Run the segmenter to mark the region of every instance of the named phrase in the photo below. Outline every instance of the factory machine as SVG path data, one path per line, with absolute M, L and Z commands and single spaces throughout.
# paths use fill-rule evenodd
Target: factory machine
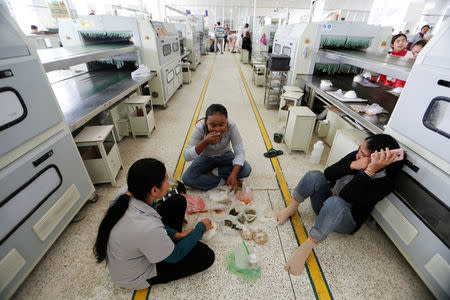
M 64 48 L 76 47 L 89 45 L 108 44 L 116 44 L 120 43 L 129 44 L 133 44 L 140 49 L 142 63 L 149 67 L 150 70 L 156 72 L 157 76 L 152 78 L 149 83 L 153 104 L 166 106 L 167 102 L 177 89 L 182 83 L 182 79 L 179 38 L 176 29 L 172 25 L 165 23 L 127 17 L 111 16 L 86 16 L 73 20 L 60 20 L 59 29 L 59 34 Z M 135 64 L 139 59 L 134 53 L 128 53 L 123 55 L 115 56 L 111 59 L 107 60 L 99 60 L 98 63 L 111 63 L 119 67 L 126 63 Z
M 190 68 L 194 71 L 200 62 L 201 50 L 201 32 L 196 31 L 197 27 L 196 21 L 193 16 L 187 15 L 189 16 L 183 16 L 175 19 L 171 16 L 171 20 L 174 20 L 174 23 L 172 23 L 181 34 L 184 39 L 184 42 L 188 51 L 187 59 L 190 63 Z
M 450 21 L 445 22 L 415 60 L 384 54 L 389 44 L 391 33 L 390 29 L 358 23 L 336 21 L 323 24 L 295 24 L 282 27 L 277 31 L 273 52 L 291 56 L 291 75 L 296 79 L 294 84 L 304 88 L 308 104 L 313 108 L 311 98 L 318 99 L 337 108 L 344 116 L 343 122 L 370 133 L 389 133 L 397 139 L 406 153 L 405 165 L 394 181 L 394 191 L 376 205 L 371 214 L 437 298 L 450 299 L 450 150 L 450 55 L 448 49 L 450 41 Z M 330 80 L 333 85 L 332 89 L 353 90 L 368 104 L 379 104 L 384 111 L 372 116 L 355 108 L 356 104 L 335 98 L 321 83 L 323 79 Z M 378 72 L 407 82 L 400 95 L 393 95 L 391 87 L 367 80 L 365 86 L 353 81 L 353 74 L 359 74 L 364 70 L 372 72 L 376 79 Z
M 286 55 L 290 57 L 290 70 L 288 74 L 288 85 L 292 84 L 295 80 L 298 74 L 313 74 L 317 68 L 327 67 L 332 64 L 339 66 L 339 61 L 338 63 L 322 54 L 320 51 L 349 49 L 354 52 L 382 55 L 387 53 L 392 33 L 389 28 L 367 24 L 362 22 L 336 21 L 332 21 L 324 23 L 301 23 L 279 26 L 274 39 L 272 53 L 280 55 Z
M 206 55 L 209 51 L 209 44 L 210 40 L 209 35 L 209 30 L 205 25 L 205 17 L 202 15 L 195 15 L 193 16 L 197 19 L 195 31 L 199 34 L 200 44 L 200 51 L 201 55 Z
M 15 291 L 85 203 L 94 193 L 94 188 L 80 156 L 34 47 L 27 43 L 29 42 L 0 3 L 0 25 L 2 29 L 0 33 L 0 102 L 2 106 L 0 113 L 0 299 L 8 299 Z
M 277 31 L 277 25 L 264 25 L 258 35 L 254 34 L 253 38 L 252 57 L 252 62 L 263 61 L 267 60 L 268 53 L 272 53 L 273 43 L 276 31 Z
M 395 137 L 401 144 L 407 154 L 407 162 L 395 181 L 395 191 L 376 205 L 373 214 L 376 220 L 438 299 L 450 299 L 450 146 L 450 55 L 448 48 L 450 41 L 450 20 L 447 20 L 420 53 L 410 73 L 407 81 L 388 123 L 385 132 Z
M 157 72 L 157 76 L 150 81 L 150 87 L 153 104 L 166 106 L 168 101 L 183 82 L 182 67 L 180 55 L 180 50 L 179 35 L 174 25 L 162 22 L 138 20 L 139 29 L 141 34 L 141 41 L 143 49 L 142 59 L 144 64 L 148 66 L 151 70 Z

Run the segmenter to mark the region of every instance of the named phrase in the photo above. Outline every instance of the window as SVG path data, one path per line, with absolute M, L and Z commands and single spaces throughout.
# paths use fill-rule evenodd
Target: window
M 171 45 L 169 44 L 164 44 L 162 48 L 163 48 L 163 55 L 166 56 L 170 55 L 171 53 Z
M 289 47 L 284 46 L 282 52 L 283 56 L 284 55 L 290 56 L 291 52 L 291 48 Z
M 181 65 L 177 65 L 175 69 L 175 72 L 177 75 L 181 72 L 182 68 L 181 70 Z
M 2 108 L 0 111 L 0 131 L 10 127 L 22 121 L 26 117 L 27 113 L 27 109 L 23 100 L 19 93 L 15 90 L 11 88 L 0 88 L 0 101 L 2 104 Z
M 425 113 L 423 119 L 423 123 L 427 128 L 440 134 L 450 139 L 450 99 L 446 97 L 438 97 L 433 99 L 430 104 Z
M 279 44 L 275 44 L 273 53 L 278 54 L 280 53 L 281 49 L 281 45 Z
M 179 43 L 177 42 L 175 43 L 173 43 L 172 46 L 172 50 L 173 52 L 177 52 L 179 49 Z

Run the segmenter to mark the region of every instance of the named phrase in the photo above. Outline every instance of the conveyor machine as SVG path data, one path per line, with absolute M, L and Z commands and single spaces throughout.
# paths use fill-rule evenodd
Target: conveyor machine
M 190 63 L 190 68 L 194 71 L 200 62 L 201 50 L 200 48 L 201 42 L 200 32 L 196 31 L 197 27 L 196 21 L 193 16 L 189 16 L 184 16 L 174 20 L 179 22 L 172 23 L 182 35 L 185 39 L 185 44 L 187 48 L 190 52 L 187 56 L 187 58 Z
M 301 23 L 279 26 L 274 39 L 272 53 L 290 56 L 290 69 L 287 82 L 288 85 L 292 84 L 298 74 L 312 74 L 316 71 L 322 69 L 329 72 L 335 68 L 337 72 L 352 72 L 357 73 L 361 70 L 351 68 L 351 66 L 345 66 L 333 59 L 328 58 L 320 54 L 320 49 L 344 49 L 359 50 L 365 53 L 386 54 L 390 44 L 391 34 L 391 30 L 386 27 L 371 25 L 361 22 L 339 21 L 331 21 L 329 22 Z
M 143 62 L 139 62 L 139 58 L 132 54 L 127 54 L 113 57 L 108 60 L 103 59 L 98 62 L 105 64 L 115 64 L 118 68 L 126 64 L 131 64 L 142 63 L 148 66 L 150 70 L 156 72 L 157 76 L 151 79 L 149 84 L 154 104 L 166 106 L 167 102 L 177 89 L 182 83 L 182 78 L 179 39 L 175 28 L 169 24 L 160 22 L 154 22 L 147 20 L 128 17 L 110 16 L 86 16 L 73 20 L 60 20 L 59 32 L 62 43 L 64 47 L 76 47 L 94 44 L 133 44 L 139 48 Z
M 394 192 L 376 205 L 373 213 L 374 217 L 411 265 L 438 299 L 450 299 L 450 143 L 450 55 L 448 48 L 450 41 L 450 20 L 446 21 L 419 54 L 411 71 L 385 131 L 395 137 L 401 144 L 407 154 L 407 162 L 396 179 Z

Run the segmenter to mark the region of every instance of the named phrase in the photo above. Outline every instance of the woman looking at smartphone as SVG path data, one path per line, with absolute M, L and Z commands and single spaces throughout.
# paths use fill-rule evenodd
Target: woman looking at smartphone
M 314 246 L 324 241 L 331 232 L 338 232 L 352 234 L 356 232 L 367 219 L 376 203 L 392 192 L 394 188 L 393 179 L 396 173 L 402 167 L 402 156 L 398 157 L 402 152 L 398 143 L 393 137 L 385 134 L 378 134 L 368 137 L 361 145 L 358 151 L 351 152 L 339 161 L 325 169 L 324 173 L 316 170 L 307 172 L 299 182 L 292 195 L 292 200 L 289 206 L 277 213 L 277 218 L 280 225 L 286 222 L 289 217 L 296 213 L 299 204 L 309 197 L 314 211 L 317 215 L 316 221 L 310 232 L 309 237 L 294 253 L 284 268 L 294 275 L 298 275 L 303 271 L 305 262 Z

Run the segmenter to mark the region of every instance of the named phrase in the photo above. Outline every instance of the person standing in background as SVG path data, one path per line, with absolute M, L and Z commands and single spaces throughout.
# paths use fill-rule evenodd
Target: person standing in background
M 420 32 L 408 38 L 408 43 L 406 47 L 406 50 L 411 50 L 412 45 L 421 40 L 426 39 L 425 36 L 428 32 L 430 30 L 430 26 L 429 25 L 425 25 L 421 28 Z
M 248 54 L 249 57 L 248 58 L 250 61 L 252 49 L 252 42 L 250 37 L 250 33 L 248 30 L 245 34 L 245 38 L 244 36 L 242 44 L 242 49 L 248 50 L 249 53 Z
M 228 36 L 230 32 L 230 29 L 228 24 L 225 24 L 224 31 L 225 31 L 224 40 L 224 46 L 226 47 L 228 39 Z
M 215 37 L 215 43 L 214 52 L 217 52 L 217 47 L 219 43 L 220 46 L 220 50 L 221 54 L 223 54 L 224 42 L 225 31 L 223 26 L 221 26 L 220 22 L 217 22 L 217 26 L 215 26 L 215 31 L 214 29 Z

